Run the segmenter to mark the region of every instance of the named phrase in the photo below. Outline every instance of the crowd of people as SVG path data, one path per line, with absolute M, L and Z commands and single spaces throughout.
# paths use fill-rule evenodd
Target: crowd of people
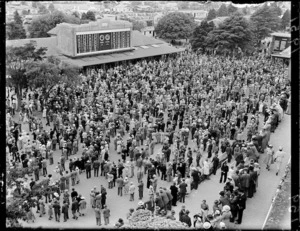
M 105 200 L 107 192 L 114 187 L 118 187 L 118 196 L 129 195 L 129 201 L 135 201 L 134 193 L 138 192 L 139 205 L 137 209 L 147 209 L 171 219 L 175 219 L 172 206 L 176 206 L 177 202 L 185 203 L 185 196 L 198 187 L 202 180 L 208 180 L 211 173 L 215 175 L 221 163 L 220 183 L 226 183 L 211 211 L 204 200 L 201 205 L 201 213 L 194 215 L 193 227 L 212 228 L 230 228 L 230 222 L 241 223 L 247 197 L 252 198 L 257 188 L 260 168 L 258 160 L 263 153 L 268 154 L 265 162 L 268 170 L 275 159 L 277 164 L 276 175 L 278 175 L 284 154 L 282 148 L 275 154 L 269 141 L 272 133 L 289 110 L 290 82 L 287 78 L 287 69 L 280 63 L 275 62 L 263 55 L 245 56 L 238 58 L 198 54 L 190 51 L 160 60 L 142 61 L 128 65 L 120 65 L 107 70 L 94 69 L 87 75 L 81 74 L 81 85 L 72 88 L 62 83 L 49 90 L 47 97 L 38 89 L 27 89 L 24 93 L 18 120 L 14 120 L 16 112 L 16 96 L 10 94 L 13 89 L 7 88 L 7 156 L 11 167 L 32 169 L 35 180 L 31 179 L 30 186 L 42 178 L 49 178 L 49 194 L 41 196 L 36 206 L 41 216 L 45 213 L 45 203 L 49 204 L 48 215 L 52 219 L 53 210 L 58 222 L 60 211 L 64 214 L 64 221 L 68 220 L 68 210 L 71 209 L 74 219 L 83 214 L 86 207 L 85 199 L 80 195 L 72 196 L 77 184 L 83 184 L 82 178 L 90 179 L 93 171 L 93 176 L 103 179 L 100 192 L 93 188 L 90 195 L 90 203 L 95 212 L 97 226 L 101 224 L 101 213 L 103 213 L 105 224 L 109 224 L 110 213 Z M 189 211 L 183 207 L 179 215 L 179 220 L 192 225 L 189 218 Z M 171 188 L 160 187 L 159 179 L 171 183 Z M 57 165 L 54 173 L 47 173 L 48 165 Z M 137 186 L 129 179 L 135 176 L 139 179 Z M 59 155 L 59 162 L 54 163 L 54 155 Z M 157 154 L 154 150 L 159 145 L 163 146 Z M 32 214 L 32 208 L 27 207 L 28 214 Z M 37 111 L 42 113 L 41 117 L 35 115 Z M 108 189 L 103 188 L 106 180 Z M 144 193 L 144 183 L 148 193 Z M 263 125 L 259 120 L 263 116 Z M 222 157 L 228 158 L 224 163 Z M 69 196 L 71 185 L 73 191 Z

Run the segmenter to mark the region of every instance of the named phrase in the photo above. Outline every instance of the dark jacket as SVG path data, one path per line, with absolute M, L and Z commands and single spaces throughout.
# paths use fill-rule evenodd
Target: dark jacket
M 179 186 L 180 193 L 186 193 L 187 191 L 187 184 L 183 182 L 183 184 L 182 182 Z
M 184 214 L 181 218 L 181 222 L 182 222 L 186 223 L 190 228 L 192 224 L 191 223 L 191 218 L 186 214 Z

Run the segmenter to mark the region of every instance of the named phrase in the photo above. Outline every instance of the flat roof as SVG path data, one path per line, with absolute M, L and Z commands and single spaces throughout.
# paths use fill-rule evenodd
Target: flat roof
M 69 58 L 65 56 L 60 56 L 59 58 L 63 61 L 76 66 L 83 67 L 97 65 L 101 64 L 117 62 L 121 61 L 137 59 L 162 55 L 181 52 L 185 50 L 185 48 L 178 48 L 168 45 L 170 44 L 166 43 L 152 46 L 144 46 L 142 47 L 147 47 L 149 48 L 135 47 L 135 50 L 131 51 L 122 52 L 118 53 L 114 53 L 102 55 L 98 55 L 86 57 L 76 58 Z

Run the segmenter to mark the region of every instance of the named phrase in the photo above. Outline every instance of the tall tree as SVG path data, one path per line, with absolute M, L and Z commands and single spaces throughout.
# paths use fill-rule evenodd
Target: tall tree
M 156 32 L 157 36 L 163 39 L 175 40 L 178 39 L 185 39 L 189 38 L 192 33 L 192 32 L 195 27 L 195 23 L 193 18 L 192 15 L 178 12 L 174 13 L 171 13 L 166 15 L 160 19 L 155 29 L 155 34 Z
M 55 8 L 53 3 L 50 3 L 48 7 L 49 12 L 52 13 L 54 12 Z
M 23 26 L 23 22 L 21 17 L 18 12 L 19 11 L 15 11 L 14 14 L 14 18 L 13 22 L 8 23 L 6 27 L 6 33 L 7 39 L 11 40 L 18 39 L 22 39 L 26 38 L 26 32 Z
M 207 43 L 208 47 L 215 49 L 217 51 L 228 54 L 233 54 L 236 52 L 246 51 L 250 51 L 253 47 L 253 33 L 249 23 L 246 20 L 241 14 L 235 12 L 235 14 L 226 19 L 223 23 L 220 24 L 218 29 L 213 30 L 208 33 L 207 38 Z
M 286 27 L 290 26 L 291 15 L 290 10 L 287 9 L 284 13 L 281 19 L 281 25 L 282 29 L 286 29 Z
M 263 39 L 269 36 L 271 32 L 276 30 L 279 28 L 280 24 L 280 19 L 276 14 L 272 8 L 267 6 L 268 5 L 263 5 L 263 6 L 259 8 L 252 14 L 250 18 L 254 33 L 256 38 L 256 42 L 257 46 L 260 46 L 262 38 Z
M 93 21 L 96 21 L 95 13 L 91 11 L 87 11 L 86 15 L 86 19 Z
M 194 29 L 191 40 L 190 40 L 192 47 L 193 50 L 197 50 L 200 48 L 204 52 L 207 45 L 207 37 L 208 33 L 214 29 L 214 24 L 212 23 L 213 24 L 208 23 L 205 19 L 205 21 L 202 21 L 201 24 Z
M 31 62 L 33 61 L 42 60 L 46 52 L 47 48 L 43 47 L 36 49 L 36 46 L 32 43 L 28 43 L 23 46 L 19 47 L 14 47 L 10 46 L 6 48 L 6 70 L 8 75 L 11 76 L 11 81 L 16 90 L 16 92 L 18 100 L 18 106 L 20 106 L 21 102 L 22 93 L 22 89 L 27 87 L 28 85 L 28 79 L 26 75 L 25 76 L 26 69 L 26 65 Z
M 209 10 L 206 20 L 209 21 L 215 19 L 217 17 L 217 13 L 215 9 L 210 9 L 212 10 Z
M 133 29 L 133 30 L 137 30 L 140 31 L 147 26 L 146 22 L 144 21 L 140 21 L 128 18 L 122 18 L 122 20 L 128 21 L 132 23 Z
M 41 4 L 38 8 L 38 13 L 41 14 L 48 14 L 49 12 L 45 5 L 43 5 Z
M 45 99 L 49 98 L 49 93 L 53 87 L 59 83 L 64 83 L 71 87 L 76 86 L 79 82 L 79 70 L 77 67 L 61 62 L 58 58 L 52 57 L 47 57 L 49 58 L 39 61 L 34 61 L 30 63 L 26 66 L 26 71 L 25 73 L 28 79 L 28 84 L 36 88 L 41 88 Z
M 17 24 L 22 25 L 23 23 L 22 19 L 17 10 L 14 12 L 14 22 Z
M 71 15 L 77 18 L 80 18 L 80 16 L 79 12 L 76 11 L 71 14 Z
M 217 16 L 220 17 L 228 16 L 228 10 L 226 6 L 227 5 L 223 3 L 220 7 L 217 12 Z
M 282 15 L 282 11 L 280 7 L 278 6 L 277 2 L 274 2 L 270 4 L 270 7 L 273 9 L 277 16 L 281 16 Z
M 234 13 L 239 9 L 231 4 L 229 4 L 227 8 L 228 12 L 228 15 L 232 15 Z

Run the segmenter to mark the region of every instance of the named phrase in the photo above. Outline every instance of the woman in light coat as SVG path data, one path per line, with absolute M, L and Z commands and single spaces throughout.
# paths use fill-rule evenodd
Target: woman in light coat
M 84 197 L 81 197 L 81 199 L 79 203 L 79 216 L 81 216 L 82 215 L 83 217 L 86 210 L 86 205 L 87 203 Z

